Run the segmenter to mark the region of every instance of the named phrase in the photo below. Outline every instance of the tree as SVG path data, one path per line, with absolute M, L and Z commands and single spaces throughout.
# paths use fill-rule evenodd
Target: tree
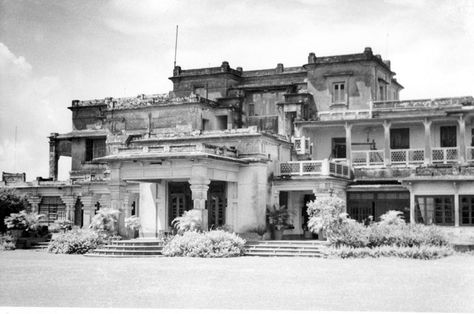
M 0 188 L 0 232 L 6 232 L 6 227 L 4 223 L 4 219 L 8 216 L 13 213 L 17 213 L 28 208 L 28 203 L 26 197 L 21 197 L 15 193 L 15 189 L 5 188 Z

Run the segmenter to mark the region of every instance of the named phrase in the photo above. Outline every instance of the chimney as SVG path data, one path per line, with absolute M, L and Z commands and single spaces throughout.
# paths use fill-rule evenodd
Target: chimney
M 181 67 L 179 66 L 175 66 L 173 70 L 173 76 L 179 76 L 181 73 Z
M 364 54 L 368 56 L 373 56 L 372 50 L 371 47 L 366 47 L 364 50 Z
M 308 63 L 316 63 L 316 56 L 314 52 L 310 52 L 308 58 Z
M 229 63 L 227 61 L 223 61 L 221 67 L 221 71 L 224 72 L 228 71 L 230 68 Z
M 277 64 L 276 73 L 283 73 L 284 71 L 284 67 L 282 63 L 279 63 Z

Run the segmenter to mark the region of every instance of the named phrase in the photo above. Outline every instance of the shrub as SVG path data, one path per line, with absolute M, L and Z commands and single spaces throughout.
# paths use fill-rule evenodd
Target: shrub
M 26 197 L 21 197 L 16 194 L 14 189 L 8 188 L 0 188 L 0 233 L 5 232 L 7 229 L 4 223 L 5 218 L 13 213 L 17 213 L 28 208 L 28 203 Z
M 23 210 L 18 213 L 13 213 L 9 216 L 4 219 L 5 224 L 8 229 L 14 229 L 28 231 L 34 231 L 38 229 L 41 225 L 40 220 L 44 215 L 39 214 L 25 211 L 27 210 Z
M 183 212 L 183 216 L 175 218 L 172 222 L 172 224 L 178 231 L 181 234 L 188 231 L 197 231 L 201 230 L 202 220 L 201 215 L 202 217 L 202 213 L 201 211 L 196 209 L 191 210 Z
M 429 246 L 429 245 L 409 247 L 383 246 L 371 248 L 367 247 L 358 247 L 356 248 L 343 245 L 338 247 L 331 247 L 327 249 L 327 254 L 330 256 L 342 258 L 358 258 L 371 257 L 375 258 L 382 257 L 393 257 L 419 259 L 436 259 L 452 255 L 454 252 L 452 248 L 448 246 Z
M 84 254 L 96 248 L 104 242 L 103 237 L 97 231 L 79 229 L 60 234 L 54 239 L 50 243 L 48 247 L 48 252 L 58 254 Z
M 189 231 L 185 232 L 181 235 L 177 235 L 169 242 L 164 247 L 162 253 L 167 256 L 209 257 L 229 257 L 243 255 L 244 249 L 245 241 L 235 234 L 220 230 L 214 230 L 209 232 L 201 233 L 193 231 Z
M 124 221 L 125 227 L 133 231 L 138 230 L 141 228 L 140 219 L 136 216 L 132 215 L 134 216 L 127 217 Z
M 384 225 L 404 225 L 405 221 L 403 217 L 403 213 L 400 211 L 393 210 L 389 210 L 384 214 L 381 215 L 379 224 Z
M 322 196 L 324 197 L 319 197 L 314 201 L 308 202 L 307 207 L 308 207 L 307 212 L 309 217 L 308 226 L 310 231 L 317 233 L 322 230 L 327 232 L 337 223 L 340 216 L 345 210 L 345 202 L 341 199 L 335 196 Z
M 369 230 L 362 224 L 352 219 L 347 218 L 347 215 L 341 214 L 339 219 L 337 221 L 336 225 L 329 229 L 328 232 L 327 237 L 331 245 L 337 246 L 344 245 L 354 247 L 364 247 L 368 245 L 369 241 Z
M 54 224 L 58 226 L 59 230 L 66 231 L 71 230 L 73 225 L 73 223 L 69 220 L 58 220 L 54 221 Z
M 15 249 L 15 244 L 14 240 L 12 236 L 7 235 L 5 236 L 0 236 L 0 251 L 13 250 Z
M 97 213 L 92 219 L 91 223 L 89 227 L 94 230 L 107 235 L 110 235 L 116 232 L 116 226 L 118 219 L 119 211 L 114 209 L 108 208 L 101 208 Z

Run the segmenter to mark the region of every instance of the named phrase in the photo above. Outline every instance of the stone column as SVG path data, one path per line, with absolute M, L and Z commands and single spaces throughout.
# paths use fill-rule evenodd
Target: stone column
M 59 156 L 57 152 L 57 141 L 56 137 L 58 136 L 58 133 L 51 133 L 49 139 L 49 144 L 50 148 L 49 153 L 49 177 L 56 181 L 58 177 L 58 164 Z
M 76 201 L 76 197 L 71 195 L 64 195 L 60 197 L 62 201 L 65 205 L 66 207 L 66 219 L 74 223 L 74 218 L 75 220 L 74 213 L 74 206 Z
M 208 227 L 208 211 L 206 207 L 207 193 L 209 188 L 210 180 L 206 178 L 200 177 L 192 177 L 189 181 L 192 194 L 193 205 L 193 209 L 202 211 L 202 229 L 207 231 Z
M 39 213 L 39 205 L 41 201 L 41 196 L 29 196 L 28 199 L 27 199 L 31 206 L 31 209 L 33 213 Z
M 90 224 L 95 211 L 95 200 L 94 195 L 90 194 L 88 195 L 82 195 L 81 197 L 81 201 L 83 205 L 83 226 L 87 228 Z
M 416 223 L 415 212 L 415 205 L 416 207 L 415 198 L 414 190 L 412 184 L 413 183 L 408 183 L 408 185 L 406 186 L 409 191 L 410 195 L 410 223 L 412 224 Z
M 383 122 L 384 132 L 384 163 L 386 167 L 392 166 L 391 165 L 391 158 L 390 139 L 390 132 L 391 122 L 390 122 L 386 120 Z
M 140 195 L 139 202 L 139 215 L 141 226 L 141 232 L 140 237 L 157 237 L 157 210 L 156 206 L 157 190 L 157 183 L 141 182 L 139 184 L 139 191 Z
M 454 198 L 454 225 L 455 227 L 459 227 L 460 223 L 460 210 L 459 197 L 458 186 L 456 182 L 453 182 Z
M 351 167 L 352 163 L 352 158 L 351 154 L 352 150 L 351 148 L 352 140 L 352 124 L 347 123 L 345 124 L 346 140 L 346 158 L 348 166 Z
M 424 157 L 425 155 L 424 165 L 428 165 L 432 163 L 432 157 L 431 138 L 431 129 L 432 121 L 425 118 L 423 122 L 424 126 L 425 134 L 424 140 L 425 139 L 425 150 Z
M 459 130 L 459 160 L 461 164 L 466 164 L 466 139 L 465 132 L 466 134 L 466 129 L 465 125 L 466 125 L 465 117 L 461 116 L 460 116 L 458 120 Z

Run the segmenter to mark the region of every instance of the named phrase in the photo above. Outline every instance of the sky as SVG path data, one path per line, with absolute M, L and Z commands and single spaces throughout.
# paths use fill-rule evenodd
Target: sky
M 176 25 L 179 25 L 177 64 L 184 69 L 218 66 L 227 60 L 233 68 L 241 66 L 244 70 L 274 68 L 279 63 L 289 66 L 300 66 L 306 63 L 309 52 L 315 52 L 317 56 L 356 53 L 361 53 L 365 47 L 372 47 L 373 52 L 389 60 L 398 80 L 405 88 L 401 93 L 401 99 L 466 96 L 474 93 L 474 0 L 271 0 L 266 1 L 226 0 L 173 1 L 153 0 L 60 0 L 0 0 L 0 171 L 13 172 L 26 172 L 28 181 L 40 176 L 48 177 L 48 137 L 51 132 L 65 133 L 72 130 L 71 111 L 67 109 L 73 99 L 133 96 L 140 94 L 166 93 L 173 88 L 169 78 L 172 74 Z M 65 179 L 70 166 L 70 158 L 61 157 L 60 162 L 60 178 Z

